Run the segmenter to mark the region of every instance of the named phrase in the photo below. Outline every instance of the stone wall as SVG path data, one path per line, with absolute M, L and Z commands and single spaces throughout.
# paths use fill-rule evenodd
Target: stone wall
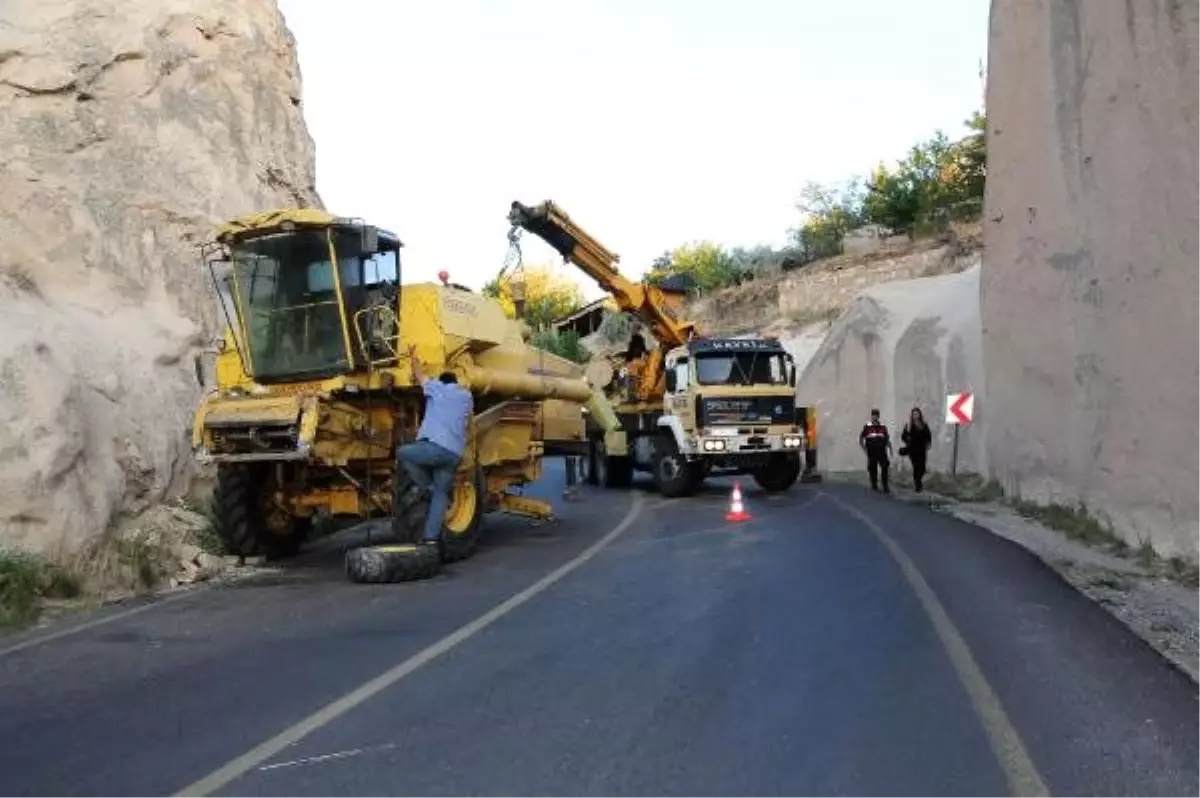
M 750 332 L 781 334 L 833 318 L 849 306 L 864 288 L 882 283 L 961 271 L 978 262 L 978 248 L 973 241 L 955 238 L 949 241 L 929 240 L 909 244 L 885 246 L 876 252 L 861 256 L 846 255 L 810 264 L 802 268 L 715 292 L 692 303 L 688 311 L 706 334 L 734 334 Z

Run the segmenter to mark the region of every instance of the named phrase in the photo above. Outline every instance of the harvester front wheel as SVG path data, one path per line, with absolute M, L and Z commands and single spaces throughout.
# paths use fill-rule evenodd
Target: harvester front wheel
M 219 466 L 212 504 L 216 532 L 229 554 L 243 557 L 264 556 L 268 559 L 282 559 L 295 555 L 303 543 L 311 527 L 311 519 L 292 516 L 274 505 L 270 498 L 273 492 L 270 467 L 261 464 Z
M 776 453 L 771 455 L 768 465 L 754 472 L 753 476 L 758 485 L 767 492 L 780 492 L 788 489 L 798 480 L 801 470 L 801 465 L 799 455 L 795 453 Z

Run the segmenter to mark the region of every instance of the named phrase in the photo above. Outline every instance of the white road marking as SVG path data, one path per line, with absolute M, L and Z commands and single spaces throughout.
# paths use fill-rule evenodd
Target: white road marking
M 390 743 L 362 748 L 352 749 L 296 759 L 261 766 L 256 769 L 261 772 L 293 767 L 309 765 L 355 757 L 370 753 L 377 753 L 389 750 L 394 750 L 400 747 L 400 743 Z
M 197 796 L 211 794 L 260 765 L 283 750 L 325 726 L 406 677 L 424 665 L 453 649 L 541 593 L 590 560 L 632 526 L 642 510 L 644 501 L 640 493 L 633 493 L 630 508 L 621 522 L 603 537 L 576 557 L 484 614 L 402 662 L 315 712 L 311 715 L 182 789 L 176 795 Z
M 883 528 L 857 508 L 828 493 L 821 494 L 854 516 L 868 528 L 890 553 L 924 609 L 968 696 L 983 728 L 996 758 L 1008 781 L 1013 796 L 1049 796 L 1049 791 L 1031 758 L 1019 734 L 1009 719 L 999 699 L 975 660 L 970 648 L 915 564 Z

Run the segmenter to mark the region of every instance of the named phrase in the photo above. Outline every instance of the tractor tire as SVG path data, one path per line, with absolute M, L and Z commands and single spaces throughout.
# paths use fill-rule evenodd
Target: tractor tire
M 415 581 L 432 578 L 440 572 L 441 560 L 437 546 L 390 545 L 366 546 L 349 550 L 345 557 L 345 571 L 349 580 L 356 583 L 371 584 L 385 584 Z
M 654 467 L 654 479 L 661 495 L 666 498 L 677 498 L 687 496 L 693 489 L 693 469 L 683 454 L 679 452 L 674 440 L 661 436 L 656 441 L 656 453 Z
M 771 456 L 769 465 L 754 472 L 753 477 L 758 485 L 764 490 L 770 493 L 782 492 L 791 487 L 799 478 L 801 470 L 801 462 L 798 453 L 776 453 Z
M 267 469 L 250 465 L 223 465 L 219 468 L 212 504 L 216 532 L 228 554 L 243 557 L 263 556 L 270 560 L 286 559 L 297 554 L 311 529 L 311 519 L 292 517 L 288 520 L 285 528 L 275 531 L 268 529 L 260 499 L 268 488 Z

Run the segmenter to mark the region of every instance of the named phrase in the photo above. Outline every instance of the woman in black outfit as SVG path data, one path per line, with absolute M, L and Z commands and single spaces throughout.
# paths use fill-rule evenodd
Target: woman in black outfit
M 905 447 L 905 452 L 912 463 L 915 492 L 922 492 L 922 482 L 926 469 L 927 453 L 932 443 L 932 435 L 920 409 L 915 406 L 911 412 L 909 421 L 905 425 L 901 434 L 901 440 Z

